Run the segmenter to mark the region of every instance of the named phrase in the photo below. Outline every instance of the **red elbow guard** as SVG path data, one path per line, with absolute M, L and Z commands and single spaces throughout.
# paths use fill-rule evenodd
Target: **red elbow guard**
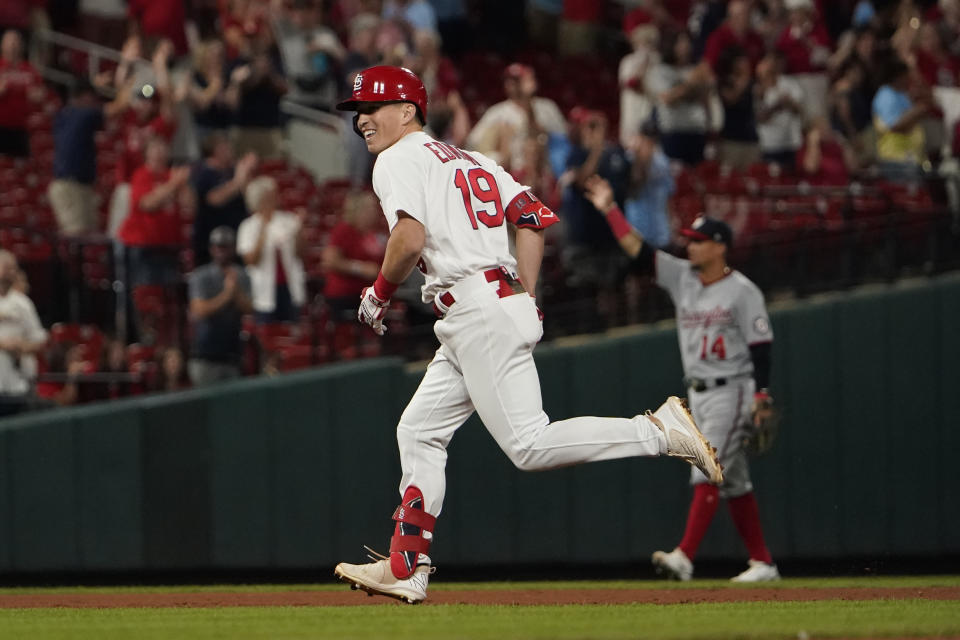
M 530 191 L 524 191 L 517 195 L 508 205 L 505 213 L 508 220 L 518 228 L 544 229 L 560 221 L 555 213 L 545 205 Z

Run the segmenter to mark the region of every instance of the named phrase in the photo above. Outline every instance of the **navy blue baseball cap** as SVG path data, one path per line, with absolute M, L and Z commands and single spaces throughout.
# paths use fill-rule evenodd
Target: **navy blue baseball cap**
M 705 241 L 710 240 L 722 243 L 728 246 L 732 245 L 733 236 L 730 226 L 724 222 L 716 219 L 704 216 L 698 216 L 691 225 L 689 229 L 682 229 L 680 234 L 693 240 Z

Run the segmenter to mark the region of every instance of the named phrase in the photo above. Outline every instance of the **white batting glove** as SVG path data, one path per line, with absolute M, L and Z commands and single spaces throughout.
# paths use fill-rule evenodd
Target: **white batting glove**
M 387 329 L 383 322 L 386 311 L 390 303 L 390 299 L 384 300 L 380 298 L 376 295 L 373 285 L 363 289 L 361 296 L 361 302 L 359 307 L 357 316 L 359 322 L 369 325 L 377 335 L 384 335 Z

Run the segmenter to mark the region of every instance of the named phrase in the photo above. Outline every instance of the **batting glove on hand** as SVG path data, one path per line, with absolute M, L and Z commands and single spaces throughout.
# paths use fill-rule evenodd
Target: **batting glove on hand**
M 369 325 L 377 335 L 382 335 L 386 332 L 387 328 L 383 323 L 383 319 L 390 303 L 389 299 L 385 300 L 378 297 L 376 294 L 373 286 L 362 289 L 361 302 L 358 311 L 358 320 L 362 323 Z

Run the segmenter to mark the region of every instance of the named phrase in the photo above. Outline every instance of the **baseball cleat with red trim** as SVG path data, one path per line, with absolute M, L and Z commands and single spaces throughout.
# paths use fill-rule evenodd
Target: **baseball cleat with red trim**
M 716 448 L 712 447 L 697 427 L 690 413 L 678 397 L 672 396 L 655 412 L 647 415 L 664 433 L 667 443 L 667 455 L 683 459 L 700 469 L 710 482 L 718 485 L 723 482 L 723 472 L 717 456 Z
M 394 576 L 389 558 L 381 556 L 378 561 L 371 556 L 374 562 L 363 564 L 339 563 L 335 569 L 335 575 L 343 582 L 350 584 L 351 588 L 364 591 L 370 595 L 381 595 L 398 599 L 411 604 L 418 604 L 426 599 L 429 576 L 436 570 L 432 567 L 425 564 L 417 565 L 408 578 L 399 579 Z

